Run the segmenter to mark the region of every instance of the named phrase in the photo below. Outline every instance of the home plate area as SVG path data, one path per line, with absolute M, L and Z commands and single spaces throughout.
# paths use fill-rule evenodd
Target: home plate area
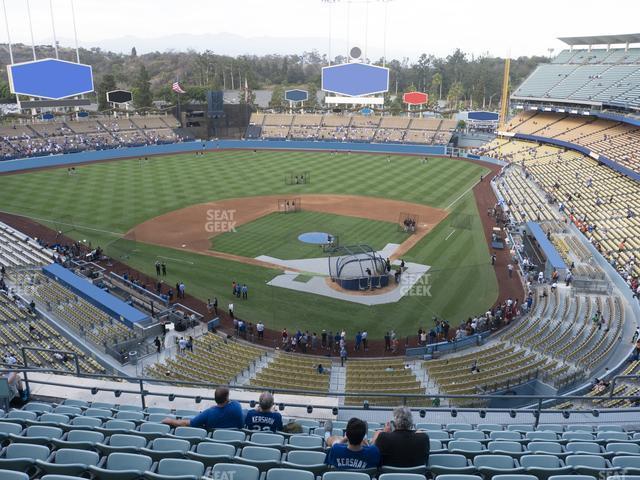
M 258 260 L 281 266 L 285 269 L 285 273 L 278 275 L 268 282 L 267 285 L 314 294 L 369 306 L 387 304 L 399 302 L 402 298 L 418 288 L 425 291 L 425 283 L 428 279 L 427 273 L 431 266 L 409 262 L 405 263 L 403 270 L 396 281 L 393 268 L 390 274 L 388 286 L 379 288 L 371 284 L 367 287 L 356 290 L 347 290 L 340 287 L 332 278 L 331 271 L 331 260 L 326 257 L 306 259 L 284 260 L 269 256 L 262 255 L 255 258 Z M 400 245 L 389 243 L 382 250 L 374 252 L 383 259 L 390 258 Z M 390 264 L 399 268 L 402 260 L 394 260 Z M 334 257 L 332 261 L 340 260 L 340 257 Z

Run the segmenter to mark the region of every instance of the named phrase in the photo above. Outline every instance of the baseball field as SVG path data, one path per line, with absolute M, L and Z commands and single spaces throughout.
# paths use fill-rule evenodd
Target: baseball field
M 237 315 L 254 322 L 262 320 L 268 328 L 368 330 L 372 336 L 380 336 L 392 327 L 401 335 L 414 334 L 418 328 L 431 326 L 433 315 L 456 323 L 490 307 L 497 298 L 498 288 L 472 188 L 489 169 L 470 162 L 446 158 L 431 158 L 425 163 L 421 157 L 346 153 L 254 151 L 217 151 L 201 155 L 187 154 L 153 157 L 146 161 L 135 159 L 81 165 L 70 175 L 66 167 L 0 176 L 0 210 L 25 216 L 78 240 L 102 246 L 106 254 L 146 274 L 154 275 L 156 260 L 167 263 L 167 284 L 184 281 L 188 293 L 204 301 L 217 295 L 221 306 L 234 301 Z M 398 258 L 431 266 L 428 273 L 414 292 L 410 292 L 398 303 L 372 307 L 266 285 L 281 272 L 273 265 L 255 260 L 260 254 L 287 260 L 322 256 L 319 246 L 299 242 L 298 234 L 317 231 L 338 235 L 341 244 L 366 243 L 378 250 L 389 243 L 402 244 Z M 399 211 L 420 214 L 421 226 L 418 234 L 409 235 L 399 228 Z M 233 280 L 249 285 L 249 300 L 235 301 L 230 293 Z M 300 213 L 278 213 L 278 199 L 300 199 Z M 290 186 L 283 180 L 294 172 L 310 172 L 311 184 Z

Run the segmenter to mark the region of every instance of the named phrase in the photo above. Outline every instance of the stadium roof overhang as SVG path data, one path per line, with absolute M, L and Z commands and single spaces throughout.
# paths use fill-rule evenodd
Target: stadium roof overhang
M 640 43 L 640 33 L 634 34 L 609 35 L 593 36 L 567 37 L 557 38 L 561 41 L 571 46 L 586 46 L 599 45 L 622 44 Z

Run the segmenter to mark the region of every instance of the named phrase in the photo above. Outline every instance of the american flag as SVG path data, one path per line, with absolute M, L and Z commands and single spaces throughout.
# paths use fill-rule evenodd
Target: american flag
M 180 94 L 185 94 L 186 92 L 187 91 L 183 90 L 179 83 L 177 81 L 172 84 L 172 90 L 177 93 Z

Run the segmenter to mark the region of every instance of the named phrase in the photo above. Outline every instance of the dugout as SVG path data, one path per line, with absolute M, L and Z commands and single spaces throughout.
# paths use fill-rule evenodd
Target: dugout
M 386 270 L 386 260 L 371 247 L 364 244 L 340 246 L 328 257 L 329 274 L 332 280 L 342 288 L 346 290 L 371 290 L 377 288 L 383 288 L 389 285 L 389 274 Z

